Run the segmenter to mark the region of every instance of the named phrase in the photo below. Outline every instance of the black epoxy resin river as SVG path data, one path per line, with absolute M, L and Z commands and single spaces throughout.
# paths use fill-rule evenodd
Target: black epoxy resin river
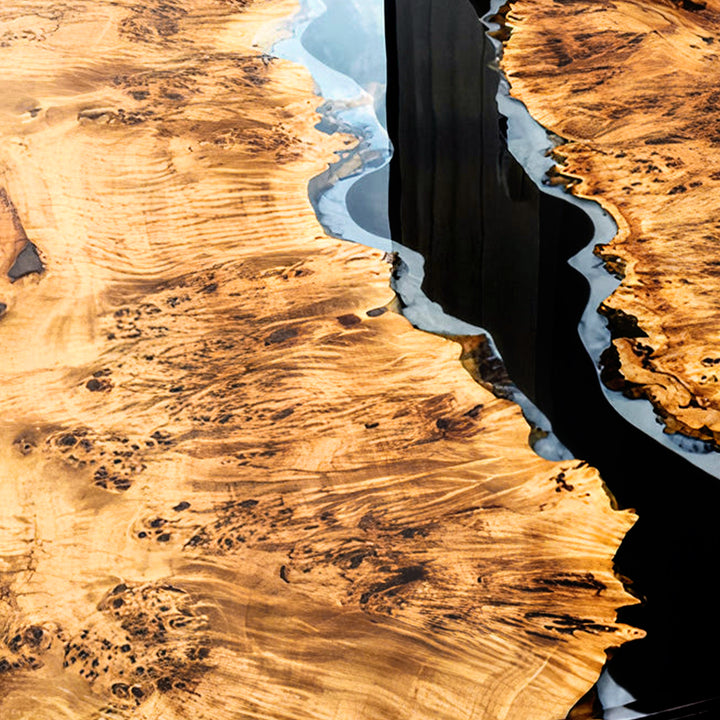
M 607 401 L 599 385 L 596 370 L 580 340 L 577 327 L 588 298 L 587 282 L 566 261 L 592 239 L 592 223 L 579 208 L 539 190 L 508 151 L 505 139 L 507 120 L 498 113 L 496 98 L 500 76 L 494 68 L 496 51 L 478 18 L 490 8 L 478 0 L 387 0 L 388 124 L 396 151 L 393 159 L 390 202 L 393 239 L 422 252 L 426 259 L 425 292 L 448 312 L 490 330 L 513 379 L 551 420 L 556 434 L 572 453 L 598 468 L 620 506 L 636 508 L 640 518 L 627 537 L 617 557 L 617 569 L 643 603 L 620 611 L 620 619 L 647 630 L 647 638 L 624 646 L 611 659 L 598 691 L 581 705 L 586 709 L 594 703 L 593 717 L 617 720 L 636 717 L 673 718 L 720 716 L 720 670 L 714 651 L 720 640 L 720 626 L 715 619 L 715 567 L 720 551 L 720 532 L 716 516 L 720 507 L 720 482 L 626 422 Z

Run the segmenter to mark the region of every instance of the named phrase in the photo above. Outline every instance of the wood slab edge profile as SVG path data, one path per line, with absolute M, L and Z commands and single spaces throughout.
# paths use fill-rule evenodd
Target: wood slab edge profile
M 0 8 L 1 246 L 7 271 L 30 242 L 43 267 L 0 282 L 0 347 L 0 717 L 16 720 L 237 720 L 241 719 L 333 720 L 558 719 L 595 682 L 608 649 L 641 634 L 616 622 L 616 608 L 634 602 L 613 573 L 612 557 L 635 517 L 614 508 L 596 471 L 580 461 L 548 462 L 529 450 L 527 426 L 518 408 L 480 387 L 459 364 L 460 345 L 415 329 L 391 309 L 390 263 L 380 252 L 325 237 L 308 202 L 307 184 L 350 139 L 318 133 L 312 80 L 304 69 L 271 57 L 254 43 L 296 8 L 287 0 L 154 0 L 127 2 L 10 0 Z
M 598 201 L 617 220 L 618 233 L 611 243 L 596 247 L 596 252 L 623 282 L 599 308 L 608 319 L 613 341 L 602 358 L 605 384 L 630 396 L 649 398 L 668 433 L 678 432 L 708 442 L 717 450 L 720 427 L 720 331 L 717 320 L 720 309 L 720 276 L 717 257 L 720 196 L 720 136 L 712 119 L 718 108 L 717 83 L 719 78 L 720 2 L 690 2 L 686 0 L 623 0 L 617 3 L 570 0 L 561 3 L 521 0 L 504 7 L 507 40 L 503 63 L 513 93 L 542 125 L 566 140 L 555 152 L 559 174 L 568 180 L 571 193 Z

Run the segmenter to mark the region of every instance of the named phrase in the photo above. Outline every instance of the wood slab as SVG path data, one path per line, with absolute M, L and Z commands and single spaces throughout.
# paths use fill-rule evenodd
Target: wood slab
M 556 149 L 557 179 L 566 183 L 573 194 L 594 199 L 611 213 L 620 227 L 614 240 L 596 251 L 623 283 L 599 308 L 609 319 L 614 344 L 605 354 L 603 376 L 609 387 L 650 400 L 669 432 L 680 432 L 718 445 L 720 440 L 720 228 L 720 133 L 716 120 L 720 103 L 720 2 L 685 0 L 561 0 L 522 0 L 505 9 L 507 42 L 503 63 L 515 96 L 524 102 L 537 121 L 567 141 Z
M 580 461 L 552 463 L 532 454 L 520 409 L 479 386 L 460 365 L 461 345 L 417 330 L 392 309 L 397 303 L 389 286 L 393 257 L 324 236 L 307 197 L 307 182 L 353 139 L 319 134 L 312 80 L 305 70 L 264 53 L 273 28 L 296 9 L 288 0 L 7 1 L 0 10 L 0 244 L 2 260 L 0 348 L 0 717 L 15 720 L 222 720 L 227 719 L 358 720 L 557 719 L 593 683 L 607 649 L 641 634 L 615 622 L 616 607 L 633 602 L 613 573 L 612 556 L 635 516 L 614 509 L 596 471 Z M 5 276 L 30 241 L 44 267 L 14 280 Z

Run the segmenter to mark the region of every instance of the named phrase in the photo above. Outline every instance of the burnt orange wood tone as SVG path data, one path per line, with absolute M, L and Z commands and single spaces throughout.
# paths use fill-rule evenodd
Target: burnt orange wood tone
M 613 509 L 596 471 L 579 461 L 551 463 L 532 454 L 520 409 L 476 384 L 460 364 L 461 345 L 417 330 L 393 310 L 390 257 L 324 236 L 307 198 L 307 183 L 350 139 L 319 134 L 312 81 L 305 70 L 263 54 L 273 29 L 296 9 L 292 2 L 199 0 L 130 2 L 9 0 L 0 9 L 1 248 L 13 258 L 21 235 L 37 246 L 45 271 L 2 283 L 0 299 L 8 308 L 0 320 L 0 712 L 3 720 L 189 719 L 436 720 L 467 718 L 558 718 L 593 683 L 606 649 L 639 634 L 615 622 L 615 609 L 633 601 L 613 575 L 611 558 L 635 516 Z

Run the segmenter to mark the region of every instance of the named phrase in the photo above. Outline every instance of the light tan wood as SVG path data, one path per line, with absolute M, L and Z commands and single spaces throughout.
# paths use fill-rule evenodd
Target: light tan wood
M 202 0 L 129 2 L 10 0 L 0 10 L 0 165 L 4 192 L 0 246 L 12 257 L 21 230 L 39 248 L 46 270 L 2 285 L 0 333 L 0 714 L 4 720 L 189 719 L 427 720 L 559 718 L 596 679 L 607 648 L 640 634 L 615 622 L 615 608 L 633 601 L 613 574 L 611 557 L 635 516 L 613 509 L 596 471 L 579 461 L 551 463 L 532 454 L 520 410 L 477 385 L 460 365 L 461 345 L 417 330 L 392 310 L 391 257 L 324 236 L 307 198 L 307 183 L 350 138 L 328 138 L 315 130 L 317 99 L 305 70 L 267 56 L 252 42 L 295 9 L 292 2 Z
M 716 443 L 720 437 L 720 284 L 718 270 L 718 213 L 720 209 L 720 135 L 716 126 L 720 72 L 720 4 L 716 2 L 622 0 L 618 2 L 522 0 L 513 4 L 508 19 L 512 31 L 503 62 L 515 94 L 539 122 L 568 141 L 557 150 L 560 178 L 569 181 L 573 194 L 597 200 L 614 215 L 620 229 L 615 239 L 597 251 L 623 283 L 603 305 L 617 336 L 605 358 L 605 378 L 611 387 L 650 399 L 670 432 L 678 431 Z

